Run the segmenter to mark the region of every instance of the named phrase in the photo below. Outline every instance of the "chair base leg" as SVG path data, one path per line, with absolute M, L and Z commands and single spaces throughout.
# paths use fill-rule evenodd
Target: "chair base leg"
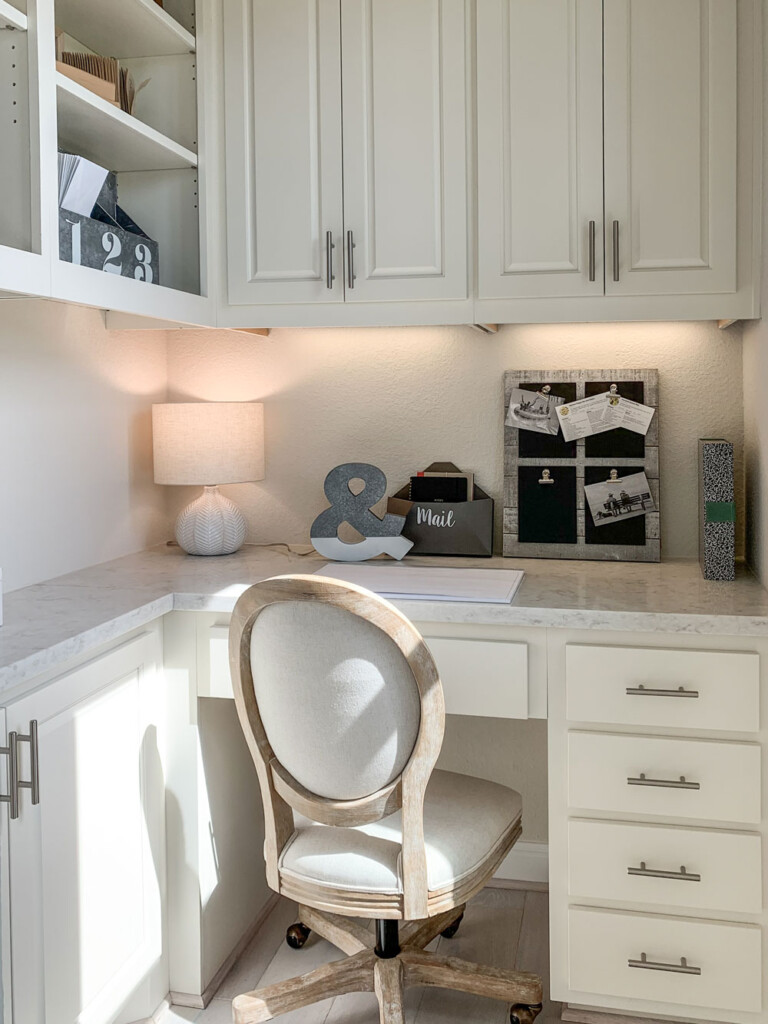
M 342 950 L 352 952 L 347 958 L 323 966 L 305 975 L 238 996 L 233 1002 L 234 1024 L 260 1024 L 289 1011 L 346 993 L 374 991 L 379 1003 L 381 1024 L 404 1024 L 403 993 L 408 986 L 439 987 L 500 1000 L 512 1004 L 510 1024 L 532 1024 L 541 1009 L 542 981 L 536 975 L 480 965 L 427 952 L 422 947 L 460 918 L 464 908 L 460 907 L 427 921 L 405 926 L 400 935 L 400 949 L 396 954 L 383 958 L 371 947 L 373 938 L 357 922 L 301 906 L 300 913 L 303 925 L 327 937 Z M 392 945 L 387 943 L 387 952 L 394 953 Z

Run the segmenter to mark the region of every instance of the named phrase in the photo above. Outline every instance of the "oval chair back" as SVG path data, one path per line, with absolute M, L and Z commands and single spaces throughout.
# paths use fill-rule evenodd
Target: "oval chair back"
M 392 604 L 359 587 L 318 576 L 290 575 L 272 578 L 249 588 L 237 601 L 230 629 L 230 657 L 237 712 L 259 776 L 265 815 L 265 853 L 268 883 L 279 893 L 279 858 L 294 829 L 292 810 L 327 826 L 354 826 L 373 822 L 402 809 L 404 916 L 409 920 L 427 916 L 428 891 L 423 826 L 423 796 L 443 742 L 444 708 L 442 688 L 433 658 L 417 629 Z

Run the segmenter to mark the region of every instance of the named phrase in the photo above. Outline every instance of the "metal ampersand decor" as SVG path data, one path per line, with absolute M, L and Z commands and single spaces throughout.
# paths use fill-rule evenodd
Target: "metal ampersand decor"
M 370 510 L 386 493 L 387 483 L 384 473 L 372 464 L 350 463 L 338 466 L 329 472 L 324 483 L 324 492 L 331 506 L 317 517 L 311 527 L 310 536 L 313 546 L 323 557 L 341 561 L 358 561 L 372 558 L 384 553 L 401 560 L 414 543 L 401 535 L 406 517 L 388 513 L 381 519 Z M 338 538 L 338 528 L 346 521 L 366 539 L 355 543 L 348 543 Z M 365 486 L 357 495 L 351 491 L 350 483 L 353 479 L 362 479 Z

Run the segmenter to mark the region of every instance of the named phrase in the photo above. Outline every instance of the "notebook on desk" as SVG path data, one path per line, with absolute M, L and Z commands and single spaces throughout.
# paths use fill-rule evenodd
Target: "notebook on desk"
M 506 604 L 511 602 L 523 579 L 524 572 L 518 570 L 432 567 L 395 563 L 385 564 L 357 563 L 352 564 L 328 563 L 317 570 L 316 574 L 361 586 L 389 599 L 450 601 Z

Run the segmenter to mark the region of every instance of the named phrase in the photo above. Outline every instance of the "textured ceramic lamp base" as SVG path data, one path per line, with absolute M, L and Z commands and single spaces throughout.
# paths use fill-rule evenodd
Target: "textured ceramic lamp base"
M 234 553 L 242 546 L 246 533 L 246 520 L 237 505 L 221 494 L 216 486 L 206 486 L 202 495 L 187 506 L 178 517 L 175 528 L 176 539 L 182 549 L 190 554 L 204 556 L 218 556 Z

